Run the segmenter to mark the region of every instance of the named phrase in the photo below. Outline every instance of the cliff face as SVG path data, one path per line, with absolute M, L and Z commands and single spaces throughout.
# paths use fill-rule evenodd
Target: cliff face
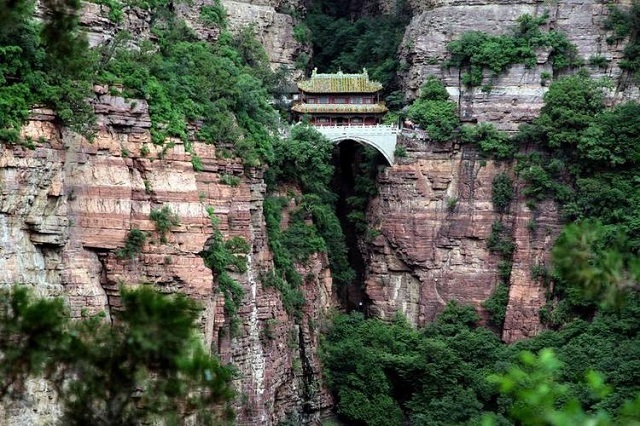
M 365 289 L 372 301 L 371 312 L 388 318 L 396 311 L 404 312 L 413 323 L 420 325 L 432 320 L 448 300 L 455 300 L 474 305 L 482 312 L 481 304 L 498 284 L 498 257 L 487 250 L 487 241 L 493 221 L 500 220 L 510 229 L 516 244 L 510 281 L 509 299 L 502 337 L 504 341 L 510 342 L 536 334 L 541 328 L 537 310 L 545 303 L 545 288 L 532 277 L 531 267 L 547 265 L 549 249 L 562 227 L 556 206 L 547 201 L 532 212 L 517 191 L 509 213 L 501 217 L 491 209 L 491 181 L 500 170 L 513 175 L 513 164 L 482 162 L 470 147 L 438 146 L 413 138 L 404 138 L 411 158 L 385 170 L 379 178 L 380 194 L 370 208 L 371 225 L 382 232 L 369 247 L 370 262 Z M 419 87 L 430 74 L 443 80 L 452 98 L 458 102 L 462 121 L 489 121 L 504 130 L 515 131 L 520 124 L 531 121 L 539 114 L 547 84 L 542 77 L 543 73 L 553 74 L 548 51 L 540 51 L 535 67 L 515 65 L 493 80 L 490 91 L 465 87 L 461 81 L 461 70 L 445 67 L 448 43 L 468 31 L 481 31 L 493 34 L 506 34 L 517 24 L 516 19 L 523 14 L 539 16 L 548 10 L 549 21 L 546 29 L 564 32 L 585 60 L 594 55 L 603 56 L 610 61 L 606 68 L 589 67 L 593 77 L 611 77 L 616 86 L 610 93 L 611 102 L 638 98 L 638 87 L 633 85 L 629 76 L 618 67 L 624 45 L 607 45 L 603 22 L 609 12 L 607 4 L 591 0 L 573 0 L 557 2 L 552 5 L 535 2 L 474 1 L 470 2 L 455 1 L 411 2 L 416 14 L 406 32 L 401 48 L 401 57 L 407 64 L 401 76 L 407 98 L 417 97 Z
M 326 258 L 319 256 L 311 261 L 309 268 L 316 278 L 306 284 L 305 293 L 308 302 L 303 320 L 297 324 L 285 312 L 278 293 L 273 289 L 262 289 L 259 274 L 271 266 L 271 257 L 267 247 L 262 205 L 265 189 L 260 170 L 253 170 L 246 174 L 240 160 L 217 158 L 214 146 L 196 143 L 193 150 L 202 159 L 203 171 L 196 172 L 182 142 L 175 140 L 169 148 L 163 149 L 150 143 L 148 110 L 145 100 L 129 100 L 108 94 L 105 87 L 96 87 L 99 131 L 93 143 L 54 124 L 52 114 L 45 110 L 38 111 L 22 132 L 38 141 L 35 151 L 0 144 L 0 220 L 2 255 L 0 259 L 0 282 L 3 286 L 18 283 L 34 287 L 37 293 L 64 296 L 74 317 L 104 311 L 109 315 L 119 307 L 119 286 L 150 283 L 165 293 L 182 292 L 198 300 L 203 305 L 202 322 L 205 342 L 226 362 L 233 363 L 240 373 L 236 386 L 240 396 L 238 403 L 238 424 L 275 424 L 289 413 L 298 412 L 311 419 L 331 404 L 331 399 L 319 383 L 319 366 L 315 349 L 318 344 L 318 327 L 332 303 L 331 284 Z M 212 274 L 199 255 L 212 233 L 212 224 L 205 209 L 214 207 L 220 230 L 226 237 L 241 236 L 251 243 L 248 273 L 235 276 L 244 288 L 245 296 L 239 311 L 241 326 L 236 334 L 230 335 L 223 307 L 225 301 L 217 290 Z M 49 402 L 45 385 L 41 393 L 34 392 L 32 401 L 11 412 L 6 421 L 13 424 L 36 424 L 57 408 Z M 149 215 L 151 210 L 167 206 L 180 217 L 180 225 L 167 234 L 167 242 L 162 244 Z M 141 253 L 131 260 L 116 257 L 116 249 L 124 246 L 127 233 L 131 228 L 140 228 L 151 236 Z M 241 181 L 236 187 L 220 182 L 223 175 L 234 175 Z
M 519 125 L 536 117 L 542 105 L 542 97 L 547 89 L 544 83 L 543 73 L 553 74 L 548 51 L 540 51 L 535 66 L 526 69 L 523 65 L 514 65 L 505 73 L 495 79 L 489 92 L 483 92 L 482 88 L 466 88 L 461 84 L 460 70 L 443 66 L 447 58 L 447 44 L 468 31 L 480 31 L 492 34 L 508 34 L 517 24 L 516 19 L 525 14 L 541 16 L 548 11 L 549 18 L 546 30 L 560 31 L 566 34 L 570 42 L 576 45 L 579 55 L 587 61 L 592 56 L 603 56 L 610 61 L 606 68 L 588 67 L 594 77 L 606 76 L 612 78 L 616 86 L 611 96 L 618 99 L 638 99 L 638 86 L 632 86 L 630 77 L 617 66 L 622 54 L 623 44 L 613 45 L 606 44 L 607 33 L 602 26 L 609 13 L 609 3 L 595 0 L 564 0 L 551 4 L 525 0 L 518 2 L 477 0 L 472 2 L 452 0 L 434 2 L 413 1 L 416 13 L 405 34 L 400 53 L 407 69 L 401 76 L 407 96 L 414 99 L 420 86 L 429 75 L 435 75 L 443 80 L 452 96 L 459 102 L 461 119 L 468 121 L 491 121 L 504 130 L 516 130 Z M 625 0 L 620 4 L 631 4 Z
M 298 54 L 306 48 L 293 37 L 293 30 L 296 22 L 292 15 L 303 13 L 304 7 L 301 0 L 262 0 L 258 1 L 244 0 L 223 0 L 222 3 L 227 11 L 230 29 L 235 32 L 249 26 L 253 28 L 257 38 L 266 50 L 273 69 L 283 66 L 288 69 L 292 69 Z
M 532 265 L 547 263 L 548 252 L 560 227 L 559 217 L 552 203 L 544 203 L 534 212 L 527 208 L 523 198 L 516 196 L 508 213 L 501 215 L 494 212 L 491 200 L 492 180 L 500 172 L 510 173 L 512 164 L 482 161 L 471 147 L 435 144 L 416 135 L 405 134 L 401 142 L 408 150 L 408 157 L 392 167 L 386 168 L 379 177 L 379 196 L 371 203 L 369 212 L 370 222 L 380 233 L 369 246 L 369 262 L 365 291 L 371 300 L 370 313 L 389 319 L 397 311 L 401 312 L 414 324 L 420 326 L 433 320 L 450 300 L 475 306 L 484 314 L 481 303 L 489 297 L 499 282 L 498 265 L 501 259 L 486 248 L 493 222 L 500 221 L 514 233 L 516 246 L 510 281 L 509 301 L 503 335 L 505 342 L 533 335 L 541 329 L 537 310 L 545 304 L 544 290 L 533 278 L 530 270 Z

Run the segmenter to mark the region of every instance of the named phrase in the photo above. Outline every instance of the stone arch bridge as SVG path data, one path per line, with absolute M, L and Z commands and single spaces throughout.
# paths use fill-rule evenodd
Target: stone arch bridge
M 394 165 L 394 152 L 396 147 L 399 130 L 396 126 L 388 125 L 347 125 L 345 126 L 316 126 L 315 129 L 336 144 L 346 140 L 352 140 L 365 145 L 371 146 L 378 150 L 385 158 L 390 165 Z

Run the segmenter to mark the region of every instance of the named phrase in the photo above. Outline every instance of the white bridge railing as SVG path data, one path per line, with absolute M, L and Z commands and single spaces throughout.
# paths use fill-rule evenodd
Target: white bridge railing
M 344 135 L 372 136 L 385 135 L 395 135 L 400 133 L 400 129 L 396 126 L 392 125 L 325 125 L 327 126 L 320 125 L 318 126 L 314 126 L 318 131 L 329 137 Z

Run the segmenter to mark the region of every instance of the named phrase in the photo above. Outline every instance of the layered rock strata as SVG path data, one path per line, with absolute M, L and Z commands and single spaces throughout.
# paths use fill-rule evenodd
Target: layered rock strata
M 181 141 L 173 140 L 162 146 L 151 144 L 147 102 L 108 95 L 105 87 L 96 87 L 96 108 L 99 129 L 93 143 L 56 125 L 52 111 L 38 110 L 23 130 L 24 136 L 34 139 L 37 148 L 31 150 L 18 146 L 0 145 L 0 285 L 20 283 L 34 288 L 38 294 L 64 296 L 74 317 L 104 312 L 109 316 L 120 307 L 119 286 L 146 283 L 165 293 L 181 292 L 194 298 L 203 305 L 202 327 L 205 343 L 225 361 L 238 367 L 238 424 L 276 424 L 288 415 L 300 414 L 304 421 L 312 420 L 331 405 L 331 399 L 320 383 L 319 363 L 316 354 L 319 324 L 332 303 L 331 284 L 326 257 L 318 256 L 310 261 L 310 278 L 303 289 L 308 302 L 301 321 L 294 321 L 284 310 L 279 294 L 273 289 L 263 289 L 259 276 L 271 266 L 271 256 L 267 246 L 262 204 L 266 188 L 259 168 L 246 172 L 240 159 L 217 158 L 215 146 L 194 142 L 191 151 L 202 160 L 202 171 L 194 171 L 192 156 Z M 251 243 L 247 273 L 235 275 L 245 293 L 239 312 L 240 326 L 236 333 L 230 334 L 222 296 L 217 290 L 213 275 L 199 255 L 213 231 L 207 207 L 213 207 L 220 231 L 227 237 L 239 236 Z M 40 424 L 57 409 L 46 393 L 35 393 L 31 404 L 10 410 L 2 424 Z M 180 225 L 168 232 L 164 243 L 149 217 L 151 210 L 167 206 L 180 218 Z M 123 247 L 129 231 L 136 228 L 148 233 L 147 243 L 139 254 L 123 259 L 117 256 L 118 249 Z M 223 176 L 237 176 L 238 186 L 225 185 Z
M 435 144 L 417 134 L 404 134 L 400 142 L 407 148 L 409 156 L 392 167 L 385 168 L 378 178 L 379 194 L 370 205 L 369 224 L 381 233 L 369 244 L 367 277 L 364 289 L 371 301 L 370 314 L 389 319 L 397 312 L 402 312 L 412 324 L 421 326 L 433 320 L 450 300 L 473 305 L 487 319 L 482 302 L 488 298 L 499 283 L 498 264 L 502 259 L 487 248 L 493 222 L 500 221 L 512 232 L 516 245 L 510 281 L 509 303 L 502 338 L 508 342 L 534 335 L 541 329 L 537 311 L 545 304 L 544 290 L 531 274 L 531 265 L 548 263 L 547 255 L 560 227 L 559 217 L 552 205 L 541 205 L 534 211 L 530 210 L 516 187 L 516 195 L 508 213 L 501 215 L 494 211 L 491 200 L 492 180 L 499 172 L 511 173 L 512 163 L 479 160 L 477 151 L 468 146 Z
M 537 16 L 549 13 L 548 23 L 541 30 L 563 32 L 577 48 L 579 54 L 588 65 L 590 57 L 598 56 L 606 58 L 609 64 L 604 68 L 586 65 L 593 77 L 610 77 L 616 83 L 611 95 L 615 100 L 637 99 L 639 93 L 630 76 L 618 67 L 625 43 L 610 45 L 605 41 L 610 34 L 604 30 L 603 22 L 609 14 L 612 3 L 595 0 L 562 0 L 552 4 L 529 0 L 518 2 L 478 0 L 473 2 L 454 0 L 445 0 L 433 2 L 413 2 L 417 13 L 408 27 L 399 53 L 405 62 L 406 71 L 401 74 L 408 98 L 415 98 L 420 86 L 429 75 L 435 75 L 443 80 L 449 92 L 459 103 L 461 118 L 465 121 L 491 121 L 503 129 L 513 131 L 521 124 L 530 121 L 537 116 L 543 104 L 542 98 L 548 87 L 550 77 L 557 78 L 561 74 L 554 73 L 549 56 L 550 50 L 540 49 L 535 66 L 528 68 L 521 64 L 512 66 L 504 73 L 492 79 L 489 72 L 485 72 L 485 82 L 491 81 L 488 87 L 465 88 L 461 80 L 462 70 L 446 67 L 448 43 L 469 31 L 479 31 L 496 35 L 507 34 L 517 27 L 517 18 L 525 14 Z M 624 6 L 631 2 L 623 1 L 617 4 Z

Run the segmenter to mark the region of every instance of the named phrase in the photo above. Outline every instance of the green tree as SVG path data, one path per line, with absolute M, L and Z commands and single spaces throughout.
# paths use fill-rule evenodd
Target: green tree
M 576 148 L 583 133 L 589 126 L 596 114 L 604 110 L 604 97 L 601 87 L 601 83 L 593 80 L 584 72 L 563 78 L 553 83 L 545 94 L 544 99 L 545 104 L 541 110 L 540 117 L 536 119 L 535 123 L 547 136 L 546 143 L 551 148 L 560 148 L 566 150 L 572 150 Z
M 0 355 L 3 359 L 0 380 L 2 397 L 20 398 L 24 382 L 29 377 L 41 376 L 53 383 L 63 406 L 61 422 L 76 425 L 136 425 L 159 421 L 180 424 L 188 417 L 194 417 L 201 424 L 214 424 L 233 415 L 228 405 L 233 395 L 230 385 L 232 373 L 204 350 L 198 336 L 200 309 L 195 302 L 182 295 L 164 296 L 146 286 L 133 290 L 121 289 L 122 310 L 114 313 L 113 325 L 99 316 L 71 321 L 61 299 L 34 299 L 24 288 L 4 292 L 0 321 Z
M 599 426 L 612 425 L 612 419 L 609 413 L 602 411 L 589 415 L 577 399 L 571 395 L 569 387 L 565 384 L 558 381 L 558 374 L 562 367 L 562 363 L 557 359 L 552 350 L 544 349 L 538 356 L 526 351 L 520 354 L 520 364 L 511 365 L 506 373 L 502 375 L 492 375 L 488 379 L 497 384 L 503 394 L 513 397 L 513 401 L 509 410 L 509 418 L 515 422 L 524 426 L 541 426 L 545 425 L 554 426 L 589 425 Z M 589 388 L 598 398 L 605 396 L 609 391 L 601 376 L 590 370 L 586 375 Z M 490 416 L 486 416 L 483 425 L 487 426 L 496 424 L 495 419 Z
M 407 113 L 409 118 L 414 122 L 426 130 L 431 139 L 438 142 L 445 142 L 451 140 L 460 124 L 457 111 L 457 105 L 453 102 L 448 100 L 448 96 L 443 84 L 433 77 L 429 77 L 421 90 L 421 95 L 409 108 Z

